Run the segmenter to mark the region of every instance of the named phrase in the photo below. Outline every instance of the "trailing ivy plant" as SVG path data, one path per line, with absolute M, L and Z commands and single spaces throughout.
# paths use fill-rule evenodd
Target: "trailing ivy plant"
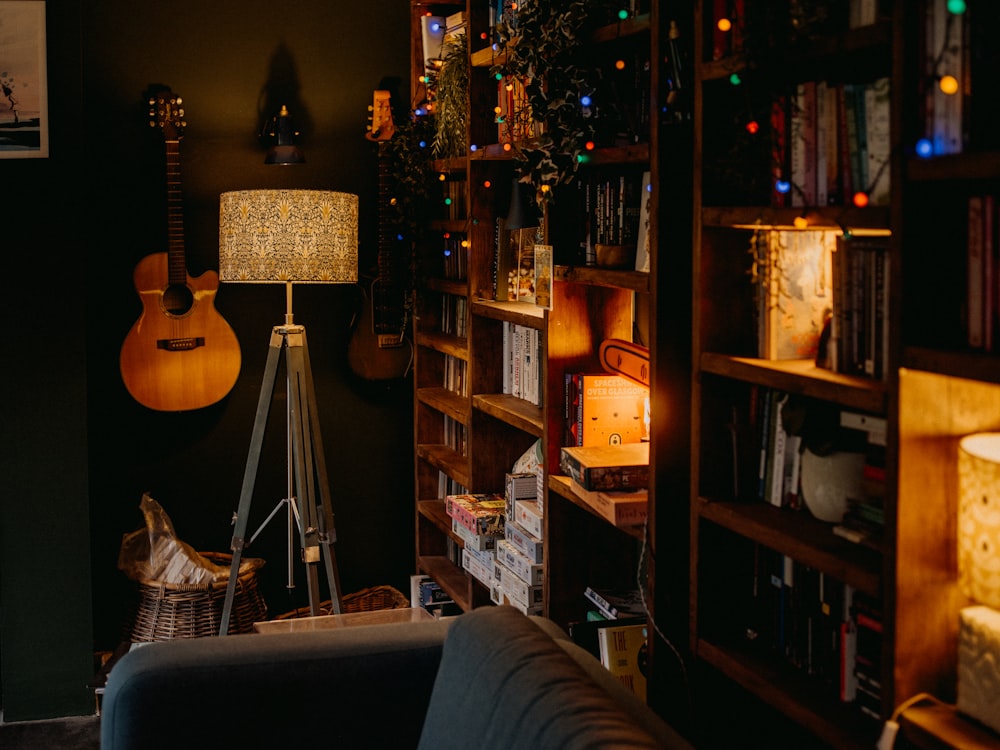
M 437 97 L 435 107 L 435 135 L 433 145 L 435 156 L 441 158 L 465 156 L 468 147 L 467 134 L 469 99 L 468 79 L 469 69 L 469 59 L 465 34 L 461 34 L 446 43 L 442 58 L 442 66 L 437 78 Z
M 430 210 L 432 199 L 433 173 L 431 167 L 434 126 L 432 120 L 411 113 L 409 117 L 395 124 L 395 133 L 387 144 L 387 186 L 390 199 L 388 217 L 398 236 L 409 242 L 411 247 L 424 236 L 427 224 L 426 218 Z M 420 269 L 415 266 L 416 254 L 411 252 L 411 272 L 414 280 L 419 279 Z
M 541 125 L 541 134 L 529 141 L 514 144 L 520 180 L 534 186 L 539 206 L 553 199 L 554 188 L 573 181 L 587 142 L 593 139 L 595 130 L 591 108 L 581 103 L 581 97 L 593 95 L 600 83 L 600 71 L 587 65 L 584 47 L 587 31 L 604 19 L 611 4 L 606 0 L 526 0 L 518 4 L 515 17 L 501 21 L 494 27 L 500 60 L 490 71 L 496 76 L 517 79 L 523 84 L 532 119 Z

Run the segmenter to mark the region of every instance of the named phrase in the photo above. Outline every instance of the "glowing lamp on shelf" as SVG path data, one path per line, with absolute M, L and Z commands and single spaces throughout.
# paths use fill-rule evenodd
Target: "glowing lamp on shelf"
M 1000 732 L 1000 683 L 997 679 L 997 666 L 1000 662 L 1000 586 L 1000 432 L 971 434 L 960 440 L 958 456 L 958 585 L 961 592 L 976 603 L 961 610 L 959 626 L 957 708 Z
M 980 603 L 1000 610 L 1000 433 L 980 433 L 965 437 L 960 441 L 958 462 L 960 495 L 959 499 L 958 558 L 959 584 L 962 593 Z

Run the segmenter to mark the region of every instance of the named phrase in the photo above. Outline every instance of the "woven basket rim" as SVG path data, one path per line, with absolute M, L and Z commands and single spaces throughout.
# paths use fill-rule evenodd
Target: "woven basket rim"
M 185 583 L 172 583 L 151 579 L 144 578 L 137 581 L 139 585 L 157 589 L 161 589 L 181 591 L 210 591 L 228 586 L 229 576 L 211 582 L 195 584 Z M 241 558 L 240 571 L 236 577 L 240 580 L 256 573 L 266 563 L 263 558 L 250 558 Z M 232 555 L 227 553 L 211 552 L 200 552 L 198 553 L 219 565 L 223 560 L 232 562 Z

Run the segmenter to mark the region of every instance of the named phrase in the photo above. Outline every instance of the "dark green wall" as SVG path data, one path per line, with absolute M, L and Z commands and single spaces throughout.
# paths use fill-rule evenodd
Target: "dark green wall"
M 127 396 L 118 369 L 118 349 L 141 310 L 130 275 L 143 255 L 166 250 L 163 141 L 147 124 L 144 93 L 151 83 L 166 84 L 183 97 L 188 122 L 181 145 L 187 261 L 192 276 L 217 265 L 219 192 L 262 187 L 333 189 L 360 194 L 362 272 L 375 267 L 377 155 L 363 135 L 372 92 L 387 76 L 406 80 L 409 57 L 408 3 L 392 0 L 359 22 L 331 2 L 192 2 L 143 4 L 94 0 L 81 13 L 78 2 L 48 3 L 52 156 L 46 160 L 0 161 L 0 199 L 10 341 L 4 360 L 2 567 L 0 574 L 3 705 L 5 721 L 90 712 L 94 697 L 82 686 L 91 675 L 93 651 L 113 649 L 128 621 L 127 607 L 135 586 L 115 568 L 122 535 L 142 525 L 139 498 L 147 490 L 166 508 L 181 539 L 204 551 L 228 550 L 271 327 L 283 321 L 284 291 L 280 286 L 222 285 L 216 307 L 237 333 L 243 354 L 242 374 L 230 395 L 217 405 L 191 413 L 152 413 Z M 345 592 L 385 583 L 405 590 L 412 565 L 412 403 L 408 381 L 374 384 L 357 380 L 346 365 L 346 350 L 361 300 L 358 287 L 297 286 L 294 318 L 308 329 L 339 538 L 336 550 Z M 275 519 L 247 553 L 268 560 L 259 578 L 272 615 L 306 603 L 300 565 L 297 590 L 285 592 L 285 522 Z M 262 116 L 290 98 L 308 162 L 291 168 L 266 166 L 256 136 Z M 279 394 L 274 406 L 249 527 L 253 531 L 285 493 L 284 405 Z

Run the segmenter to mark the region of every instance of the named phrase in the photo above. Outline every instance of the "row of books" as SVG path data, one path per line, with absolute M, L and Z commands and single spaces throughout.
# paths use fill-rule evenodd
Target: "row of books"
M 467 429 L 465 425 L 452 417 L 447 415 L 443 415 L 442 439 L 444 444 L 458 453 L 465 455 L 467 451 Z
M 467 214 L 466 191 L 466 183 L 464 179 L 447 179 L 437 181 L 440 191 L 439 198 L 442 207 L 441 218 L 452 220 L 460 220 L 465 218 Z
M 541 404 L 543 388 L 540 341 L 541 334 L 538 329 L 510 322 L 504 321 L 502 329 L 502 392 L 525 400 L 536 405 Z
M 824 364 L 830 369 L 842 373 L 882 379 L 887 375 L 888 358 L 889 294 L 890 262 L 887 236 L 838 235 L 833 267 L 833 303 L 829 343 Z
M 985 351 L 994 351 L 996 346 L 997 330 L 1000 323 L 1000 270 L 1000 234 L 1000 216 L 997 211 L 1000 205 L 993 194 L 973 194 L 968 197 L 967 260 L 967 286 L 965 319 L 968 347 Z
M 876 600 L 822 572 L 759 544 L 756 549 L 744 635 L 751 648 L 780 658 L 815 681 L 821 691 L 846 703 L 855 703 L 862 712 L 878 718 L 881 712 L 880 663 L 882 620 Z
M 462 243 L 466 240 L 465 235 L 460 233 L 447 233 L 441 238 L 442 246 L 441 254 L 442 260 L 442 278 L 461 281 L 467 280 L 468 266 L 468 254 Z
M 453 355 L 444 355 L 443 387 L 461 396 L 468 396 L 467 362 Z
M 803 397 L 772 389 L 755 389 L 751 390 L 750 419 L 756 438 L 754 451 L 757 456 L 756 499 L 778 507 L 796 510 L 806 507 L 823 520 L 834 523 L 833 532 L 853 541 L 866 543 L 877 548 L 881 539 L 884 522 L 886 421 L 883 417 L 845 410 L 835 410 Z M 846 494 L 843 518 L 830 518 L 825 508 L 811 507 L 805 493 L 816 491 L 815 484 L 810 482 L 808 491 L 804 489 L 803 472 L 804 458 L 810 446 L 822 446 L 821 453 L 842 452 L 856 454 L 858 459 L 843 463 L 844 471 L 857 471 L 857 475 L 841 477 L 836 484 Z
M 462 613 L 461 608 L 439 584 L 427 575 L 411 575 L 410 582 L 410 604 L 412 608 L 424 608 L 436 618 L 456 616 Z
M 929 142 L 931 155 L 955 154 L 968 150 L 991 150 L 1000 147 L 1000 117 L 992 103 L 971 97 L 972 87 L 987 91 L 1000 73 L 1000 54 L 996 51 L 992 33 L 1000 20 L 1000 10 L 995 3 L 968 3 L 963 12 L 953 13 L 947 0 L 930 0 L 925 5 L 923 52 L 924 62 L 923 111 L 925 136 Z M 945 82 L 953 83 L 950 89 Z
M 821 206 L 850 204 L 856 191 L 868 194 L 869 205 L 888 205 L 890 190 L 890 90 L 888 77 L 881 77 L 870 83 L 829 83 L 825 81 L 808 81 L 797 84 L 792 92 L 773 100 L 771 113 L 772 163 L 777 185 L 781 179 L 791 181 L 791 189 L 786 192 L 773 191 L 773 203 L 778 206 Z
M 573 372 L 569 371 L 564 374 L 564 428 L 563 445 L 570 446 L 609 445 L 624 443 L 638 443 L 648 436 L 648 426 L 645 419 L 650 390 L 622 376 L 608 373 Z
M 449 294 L 441 294 L 441 308 L 440 329 L 442 333 L 463 337 L 467 335 L 468 306 L 466 297 Z
M 755 283 L 758 354 L 767 359 L 814 359 L 818 365 L 841 373 L 883 379 L 887 373 L 889 309 L 889 237 L 880 235 L 849 235 L 819 231 L 788 232 L 780 231 L 760 231 L 753 236 L 754 265 L 758 270 Z
M 788 28 L 779 30 L 781 37 L 803 42 L 821 35 L 830 35 L 871 25 L 891 16 L 891 7 L 887 0 L 850 0 L 846 3 L 841 0 L 789 0 L 788 4 L 782 4 L 785 14 L 780 20 Z M 711 56 L 714 61 L 746 52 L 748 29 L 755 33 L 761 24 L 774 18 L 747 19 L 747 9 L 745 0 L 711 0 Z M 773 14 L 778 4 L 760 4 L 756 9 L 751 3 L 751 13 L 755 10 L 760 13 L 759 7 L 764 7 Z

